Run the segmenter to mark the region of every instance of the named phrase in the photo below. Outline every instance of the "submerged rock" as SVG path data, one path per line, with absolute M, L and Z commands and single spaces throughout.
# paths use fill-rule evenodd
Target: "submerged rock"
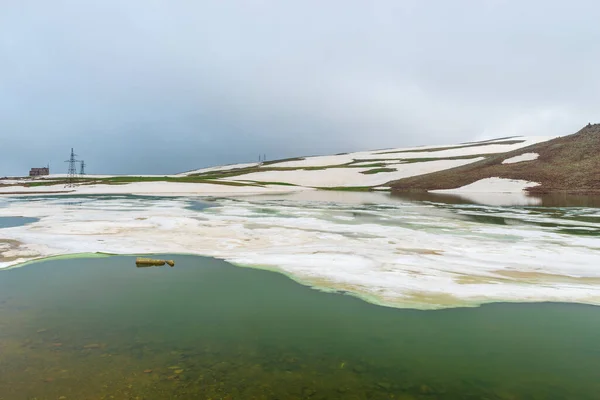
M 410 394 L 404 393 L 400 393 L 402 394 L 398 394 L 395 398 L 397 399 L 395 400 L 416 400 L 417 398 Z
M 138 257 L 137 259 L 136 257 L 136 265 L 138 268 L 141 267 L 162 266 L 166 264 L 173 268 L 175 264 L 173 260 L 167 260 L 155 259 Z
M 426 394 L 424 395 L 433 394 L 437 392 L 432 388 L 431 387 L 424 384 L 420 386 L 419 390 L 421 394 Z
M 368 369 L 365 366 L 361 365 L 356 365 L 352 367 L 352 369 L 353 371 L 359 374 L 363 373 Z

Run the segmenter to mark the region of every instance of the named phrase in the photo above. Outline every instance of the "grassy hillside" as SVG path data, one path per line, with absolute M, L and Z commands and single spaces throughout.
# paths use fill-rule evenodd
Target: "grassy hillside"
M 528 180 L 542 184 L 529 190 L 532 192 L 541 193 L 564 191 L 578 193 L 600 193 L 600 124 L 587 125 L 577 133 L 526 147 L 513 151 L 492 156 L 484 160 L 464 166 L 424 175 L 407 178 L 387 183 L 395 191 L 414 191 L 458 188 L 485 178 L 494 177 Z M 501 164 L 505 160 L 526 153 L 539 153 L 539 159 L 511 164 Z
M 247 163 L 205 168 L 175 175 L 129 176 L 84 176 L 76 178 L 77 188 L 95 185 L 94 191 L 104 185 L 123 185 L 122 192 L 136 187 L 128 184 L 154 182 L 200 184 L 215 184 L 231 186 L 251 186 L 265 190 L 268 185 L 289 186 L 335 190 L 368 190 L 393 185 L 394 190 L 415 190 L 442 189 L 459 187 L 486 177 L 494 176 L 532 180 L 545 183 L 543 187 L 550 190 L 563 189 L 565 181 L 570 179 L 567 187 L 585 191 L 599 187 L 598 182 L 589 182 L 590 172 L 598 169 L 598 126 L 590 126 L 578 134 L 548 142 L 550 136 L 516 137 L 450 145 L 377 150 L 327 156 L 301 157 L 269 161 L 264 163 Z M 0 192 L 4 194 L 10 193 L 31 192 L 33 188 L 39 188 L 39 192 L 77 190 L 64 187 L 67 180 L 64 176 L 51 176 L 46 179 L 15 178 L 0 181 Z M 541 155 L 539 160 L 508 165 L 501 165 L 505 159 L 528 152 L 535 152 Z M 152 185 L 153 191 L 188 190 L 174 185 Z M 201 187 L 196 185 L 193 190 L 202 191 Z

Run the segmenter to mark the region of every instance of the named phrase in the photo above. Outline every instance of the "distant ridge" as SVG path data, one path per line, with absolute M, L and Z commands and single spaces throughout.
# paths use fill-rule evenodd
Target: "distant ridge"
M 533 193 L 566 192 L 575 193 L 600 193 L 600 124 L 589 124 L 576 133 L 489 157 L 481 161 L 454 168 L 428 174 L 406 178 L 390 182 L 386 185 L 391 187 L 393 191 L 420 191 L 458 188 L 475 182 L 482 179 L 493 177 L 524 180 L 541 184 L 527 190 Z M 535 153 L 539 155 L 538 159 L 508 164 L 501 163 L 505 160 L 526 153 Z

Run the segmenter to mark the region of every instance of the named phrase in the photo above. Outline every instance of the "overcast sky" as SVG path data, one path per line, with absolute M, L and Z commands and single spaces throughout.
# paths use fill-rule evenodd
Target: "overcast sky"
M 71 146 L 87 163 L 89 173 L 173 173 L 210 165 L 258 160 L 258 154 L 266 153 L 268 159 L 425 144 L 446 144 L 497 136 L 567 134 L 600 119 L 600 1 L 404 0 L 277 0 L 0 0 L 0 176 L 26 174 L 30 167 L 51 164 L 53 172 L 65 172 Z

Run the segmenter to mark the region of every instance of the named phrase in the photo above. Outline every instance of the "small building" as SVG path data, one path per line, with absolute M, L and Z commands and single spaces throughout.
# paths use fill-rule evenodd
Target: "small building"
M 30 177 L 41 176 L 49 175 L 49 167 L 44 167 L 42 168 L 31 168 L 29 174 Z

